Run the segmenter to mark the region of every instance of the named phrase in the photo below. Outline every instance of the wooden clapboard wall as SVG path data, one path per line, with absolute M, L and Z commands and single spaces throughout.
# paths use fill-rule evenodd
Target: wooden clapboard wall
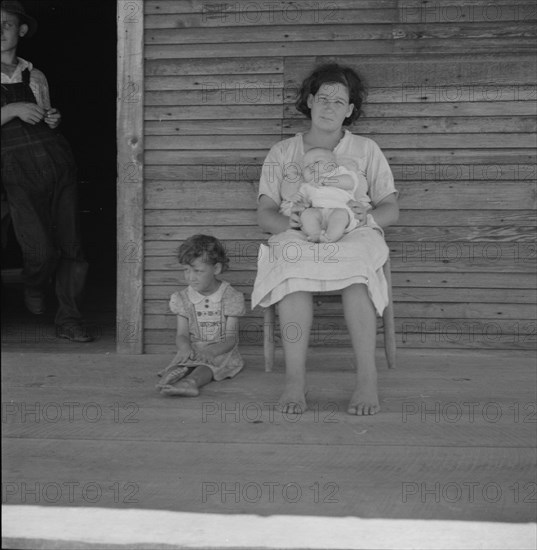
M 173 351 L 175 320 L 168 310 L 168 297 L 183 284 L 174 251 L 185 238 L 200 231 L 222 238 L 232 256 L 232 267 L 225 277 L 249 297 L 254 277 L 258 244 L 267 238 L 255 224 L 256 188 L 262 162 L 272 144 L 308 126 L 293 108 L 295 90 L 314 65 L 333 59 L 358 69 L 371 89 L 364 115 L 351 130 L 376 140 L 390 162 L 400 194 L 401 217 L 397 225 L 386 230 L 391 252 L 398 347 L 529 349 L 535 347 L 535 150 L 536 108 L 535 39 L 536 3 L 481 0 L 451 0 L 433 3 L 405 0 L 359 0 L 275 2 L 236 0 L 225 3 L 197 0 L 147 0 L 144 4 L 144 148 L 144 352 L 152 353 Z M 349 344 L 339 304 L 328 301 L 316 306 L 313 340 L 319 345 Z M 253 311 L 241 322 L 242 343 L 261 345 L 261 312 Z

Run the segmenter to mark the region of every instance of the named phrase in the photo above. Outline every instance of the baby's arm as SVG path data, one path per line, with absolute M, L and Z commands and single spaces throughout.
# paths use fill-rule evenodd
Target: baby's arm
M 351 174 L 347 172 L 348 173 L 341 173 L 337 175 L 327 176 L 329 175 L 323 177 L 322 182 L 326 186 L 336 187 L 348 191 L 354 191 L 357 184 L 356 180 Z
M 216 342 L 209 344 L 196 352 L 196 358 L 198 358 L 210 362 L 214 362 L 215 358 L 232 350 L 238 344 L 239 324 L 239 318 L 237 317 L 230 316 L 226 318 L 225 336 L 223 341 Z
M 319 170 L 316 170 L 309 165 L 308 165 L 303 168 L 302 175 L 304 182 L 317 187 L 321 185 L 320 183 Z

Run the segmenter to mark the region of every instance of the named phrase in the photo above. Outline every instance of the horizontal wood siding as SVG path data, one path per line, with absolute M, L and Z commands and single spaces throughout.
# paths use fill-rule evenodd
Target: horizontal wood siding
M 257 188 L 262 161 L 272 144 L 307 128 L 308 122 L 294 109 L 294 98 L 301 81 L 316 64 L 334 60 L 356 68 L 368 83 L 369 93 L 363 116 L 350 130 L 376 140 L 390 162 L 400 194 L 401 217 L 397 225 L 387 229 L 386 236 L 391 252 L 398 347 L 534 349 L 536 340 L 536 240 L 536 66 L 535 45 L 537 11 L 535 3 L 481 0 L 453 0 L 431 3 L 414 0 L 256 1 L 149 0 L 145 1 L 145 64 L 144 97 L 145 180 L 144 350 L 149 353 L 173 351 L 175 321 L 168 309 L 169 295 L 183 284 L 174 252 L 183 240 L 194 233 L 205 232 L 222 238 L 233 260 L 227 279 L 249 297 L 255 275 L 257 248 L 267 237 L 256 225 L 255 211 Z M 337 295 L 316 300 L 312 342 L 317 345 L 349 345 Z M 262 311 L 249 311 L 240 328 L 243 343 L 262 345 Z

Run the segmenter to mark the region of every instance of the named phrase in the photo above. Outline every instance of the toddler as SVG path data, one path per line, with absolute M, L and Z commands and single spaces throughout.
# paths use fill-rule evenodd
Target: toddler
M 179 249 L 178 260 L 185 268 L 185 278 L 189 287 L 172 295 L 170 301 L 170 310 L 177 315 L 177 334 L 176 338 L 177 352 L 170 364 L 158 374 L 162 379 L 156 388 L 164 395 L 191 396 L 199 396 L 199 388 L 214 380 L 218 381 L 235 376 L 243 367 L 244 363 L 238 349 L 239 317 L 245 314 L 244 295 L 233 288 L 228 282 L 219 280 L 218 276 L 227 269 L 229 261 L 222 243 L 214 237 L 205 235 L 195 235 L 185 241 Z

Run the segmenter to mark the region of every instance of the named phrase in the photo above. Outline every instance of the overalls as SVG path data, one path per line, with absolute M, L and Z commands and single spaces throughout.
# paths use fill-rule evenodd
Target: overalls
M 72 325 L 80 322 L 81 316 L 77 303 L 84 287 L 88 266 L 81 248 L 77 211 L 77 192 L 76 165 L 69 145 L 63 136 L 42 121 L 35 125 L 29 124 L 16 117 L 1 127 L 1 163 L 2 185 L 6 194 L 14 229 L 23 254 L 23 280 L 26 287 L 31 290 L 44 291 L 56 271 L 56 290 L 59 306 L 55 319 L 56 325 Z M 22 73 L 22 83 L 1 84 L 1 106 L 17 102 L 37 103 L 30 86 L 30 71 L 26 68 Z

